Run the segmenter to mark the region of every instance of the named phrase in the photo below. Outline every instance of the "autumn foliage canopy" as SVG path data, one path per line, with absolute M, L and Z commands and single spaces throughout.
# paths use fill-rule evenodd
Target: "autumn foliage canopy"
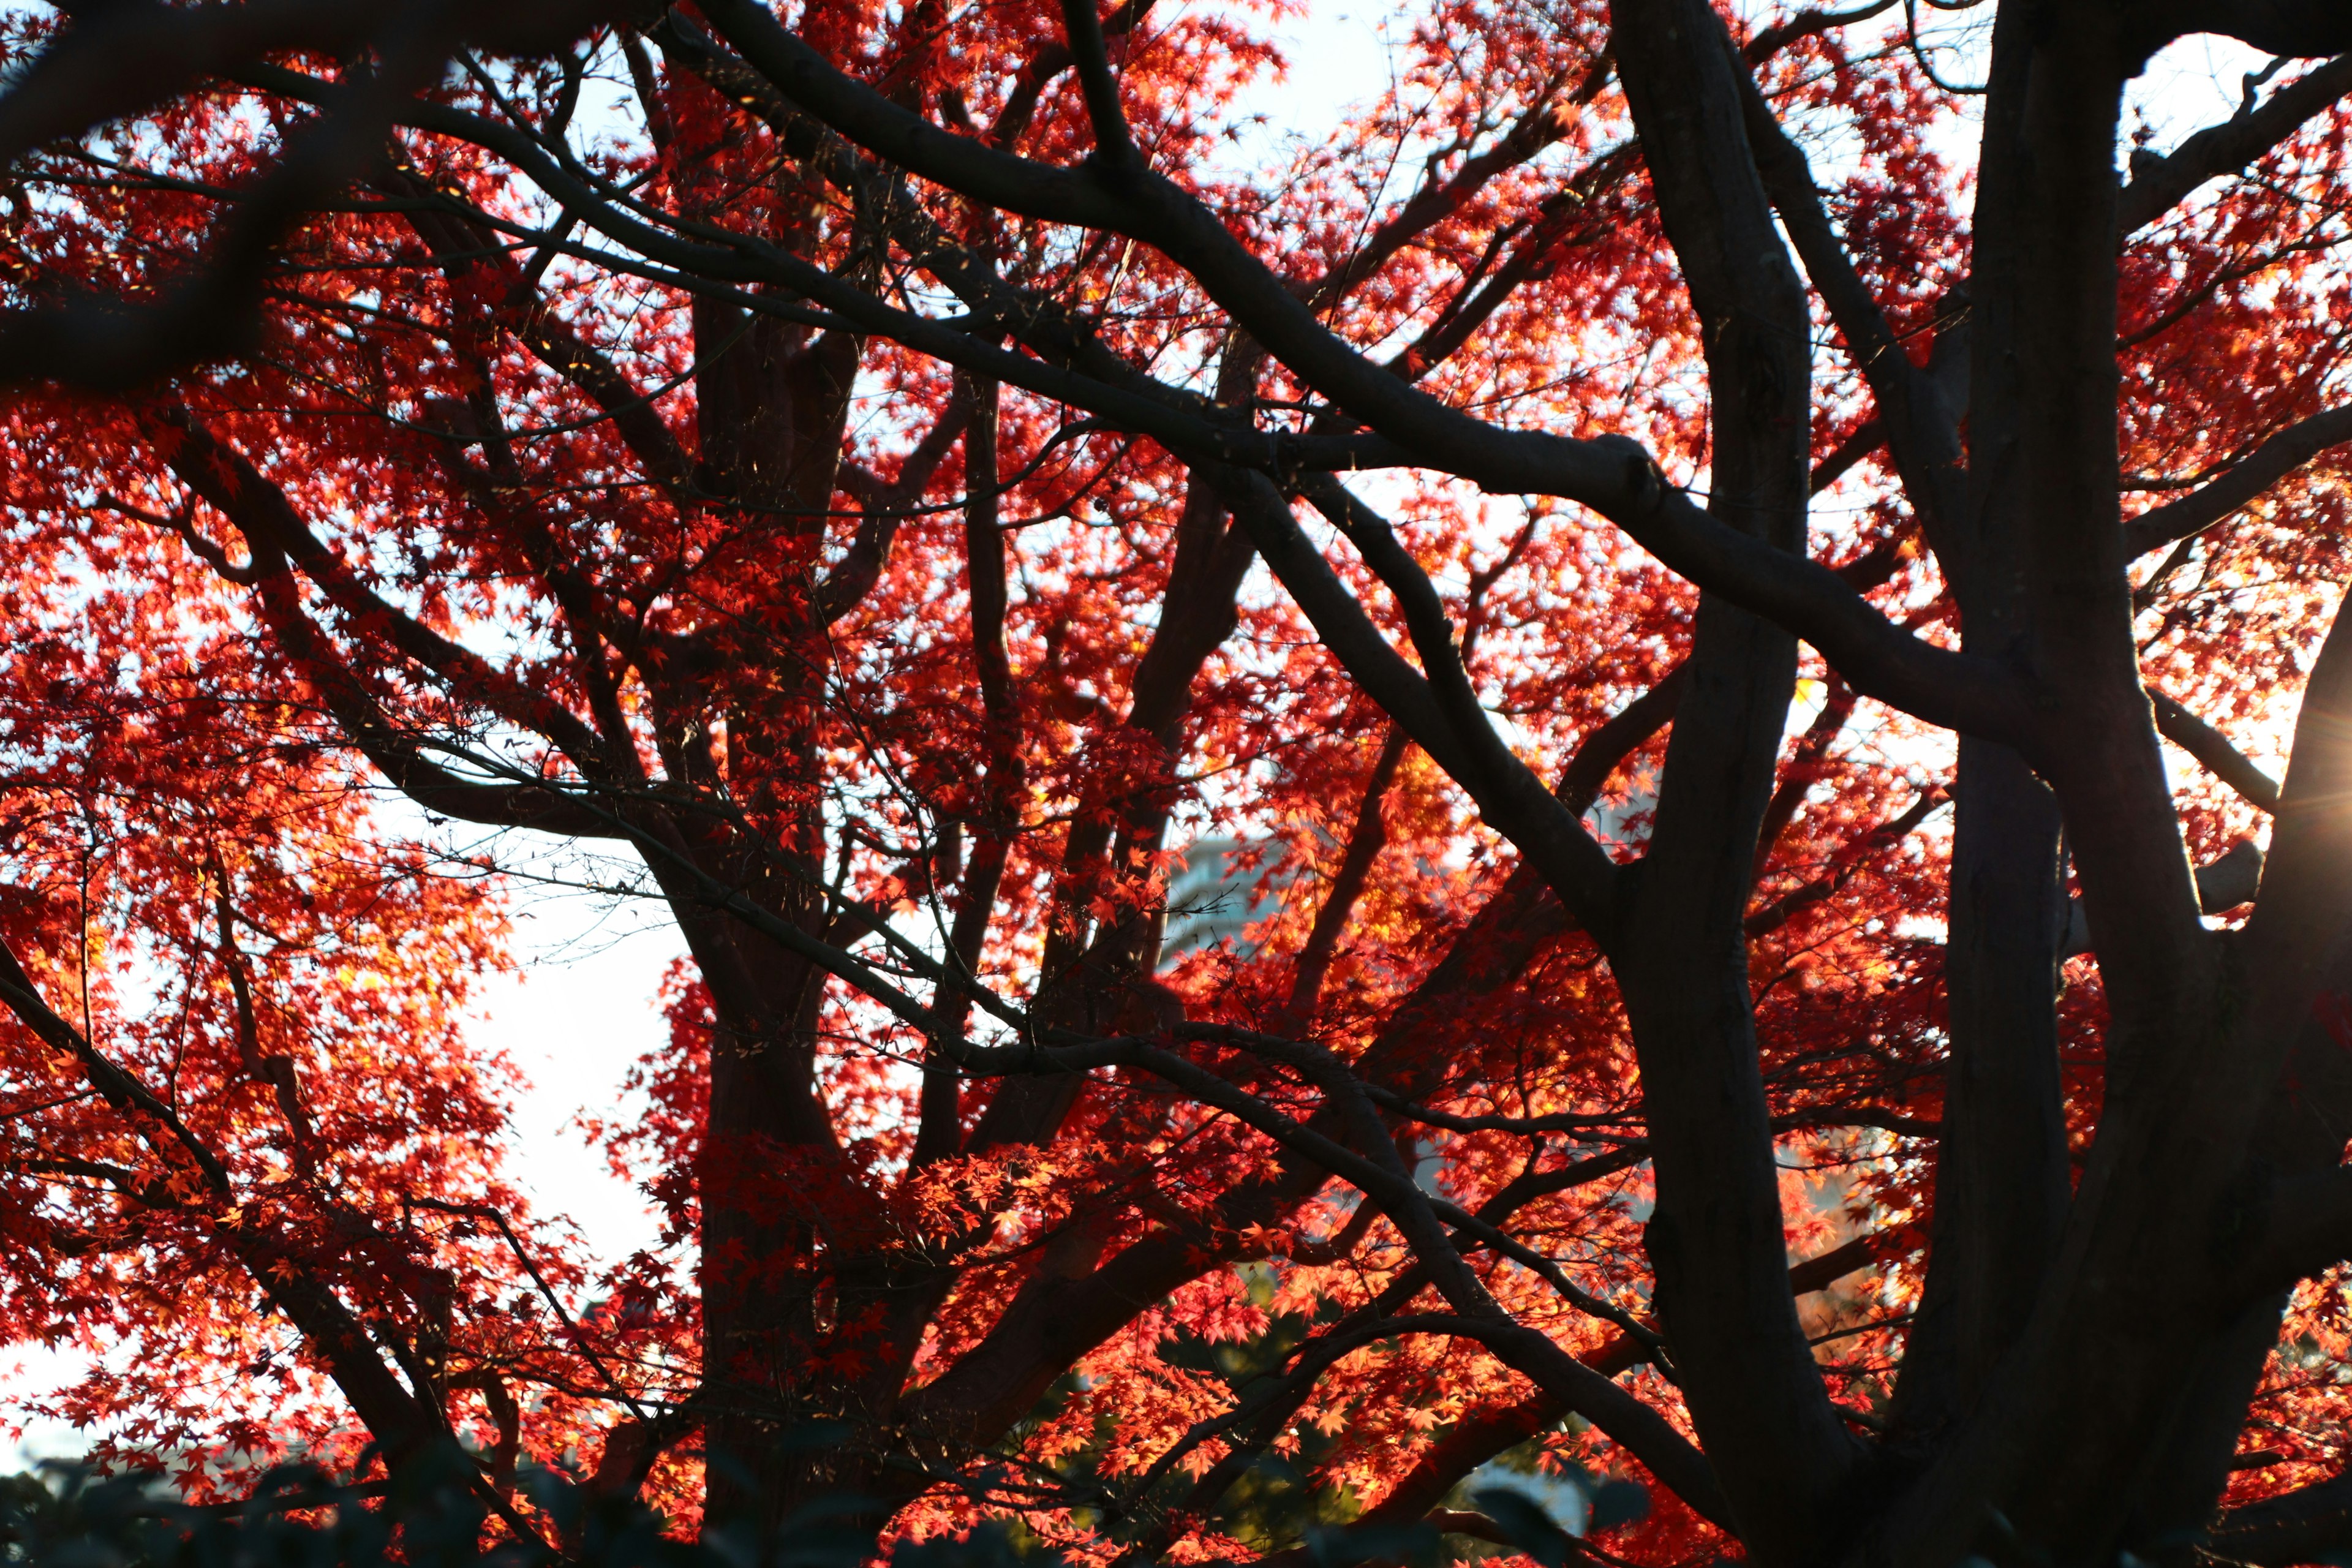
M 1878 0 L 1835 12 L 1691 0 L 1430 0 L 1390 20 L 1393 78 L 1286 118 L 1287 5 L 1064 1 L 119 3 L 10 14 L 0 104 L 0 1333 L 90 1358 L 47 1412 L 209 1497 L 291 1453 L 360 1477 L 467 1449 L 497 1530 L 562 1537 L 517 1476 L 550 1465 L 673 1519 L 782 1521 L 828 1497 L 898 1539 L 1003 1521 L 1085 1563 L 1304 1560 L 1341 1524 L 1467 1556 L 1527 1544 L 1473 1479 L 1513 1467 L 1621 1482 L 1575 1555 L 1609 1563 L 2295 1563 L 2351 1547 L 2352 637 L 2327 642 L 2352 553 L 2352 20 L 2334 0 Z M 626 1258 L 522 1198 L 504 1149 L 519 1076 L 467 1033 L 480 979 L 509 963 L 513 879 L 547 873 L 675 924 L 666 1041 L 587 1131 L 665 1218 L 659 1245 Z M 2272 56 L 2208 128 L 2151 125 L 2134 106 L 2200 34 Z

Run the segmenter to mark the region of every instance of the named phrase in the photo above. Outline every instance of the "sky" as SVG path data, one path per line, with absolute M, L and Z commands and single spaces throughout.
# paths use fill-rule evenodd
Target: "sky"
M 585 1145 L 574 1124 L 583 1110 L 608 1115 L 619 1105 L 630 1065 L 664 1037 L 655 999 L 663 973 L 683 949 L 674 928 L 649 913 L 589 893 L 522 889 L 515 903 L 517 973 L 491 977 L 480 987 L 470 1031 L 480 1047 L 507 1055 L 530 1083 L 514 1108 L 509 1169 L 541 1217 L 567 1216 L 606 1258 L 618 1258 L 652 1239 L 656 1223 L 642 1195 L 607 1171 L 601 1155 Z M 1378 93 L 1390 81 L 1388 28 L 1410 12 L 1365 0 L 1339 0 L 1276 23 L 1290 65 L 1284 81 L 1262 85 L 1242 109 L 1267 115 L 1272 131 L 1317 137 L 1338 121 L 1347 105 Z M 2235 108 L 2241 73 L 2260 67 L 2262 57 L 2225 40 L 2196 39 L 2174 46 L 2135 87 L 2134 105 L 2153 128 L 2158 151 Z M 72 1359 L 19 1348 L 0 1350 L 0 1399 L 50 1385 L 79 1370 Z M 79 1451 L 74 1433 L 36 1426 L 10 1457 L 0 1442 L 0 1469 Z M 1948 79 L 1971 79 L 1982 46 L 1964 41 L 1937 62 Z

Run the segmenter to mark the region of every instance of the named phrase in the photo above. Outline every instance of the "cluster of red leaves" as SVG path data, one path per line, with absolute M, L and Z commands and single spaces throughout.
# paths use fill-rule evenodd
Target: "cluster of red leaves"
M 1164 900 L 1172 858 L 1107 847 L 1142 800 L 1158 800 L 1168 841 L 1238 836 L 1268 903 L 1239 940 L 1186 955 L 1162 976 L 1192 1022 L 1301 1029 L 1405 1098 L 1451 1118 L 1581 1119 L 1559 1134 L 1419 1127 L 1411 1135 L 1427 1179 L 1465 1210 L 1533 1177 L 1561 1178 L 1512 1215 L 1590 1296 L 1640 1317 L 1648 1294 L 1639 1081 L 1615 994 L 1591 942 L 1557 918 L 1523 921 L 1491 971 L 1408 1005 L 1508 894 L 1514 865 L 1460 792 L 1417 752 L 1378 770 L 1387 724 L 1260 577 L 1165 738 L 1126 723 L 1155 633 L 1175 615 L 1183 465 L 1008 394 L 997 426 L 1010 588 L 1003 635 L 1017 718 L 1015 822 L 990 793 L 1004 775 L 971 633 L 957 386 L 935 362 L 858 342 L 834 452 L 840 476 L 796 515 L 788 505 L 714 504 L 721 427 L 746 451 L 788 454 L 804 393 L 763 365 L 753 319 L 575 256 L 465 252 L 484 233 L 438 218 L 425 194 L 535 222 L 547 204 L 513 171 L 458 140 L 404 131 L 370 203 L 311 217 L 238 362 L 106 401 L 29 393 L 11 400 L 0 585 L 0 931 L 43 994 L 227 1167 L 225 1197 L 190 1186 L 120 1108 L 93 1094 L 84 1068 L 14 1026 L 0 1030 L 0 1333 L 73 1341 L 99 1367 L 54 1410 L 205 1485 L 295 1448 L 352 1458 L 362 1437 L 253 1278 L 257 1257 L 321 1280 L 439 1384 L 451 1421 L 547 1462 L 607 1455 L 625 1412 L 689 1398 L 705 1363 L 700 1282 L 819 1303 L 768 1381 L 845 1384 L 892 1367 L 882 1318 L 823 1306 L 861 1268 L 948 1258 L 900 1380 L 910 1395 L 996 1352 L 1071 1235 L 1138 1239 L 1180 1257 L 1114 1331 L 1038 1363 L 1034 1398 L 898 1527 L 947 1529 L 997 1508 L 1083 1552 L 1112 1494 L 1234 1405 L 1235 1380 L 1202 1348 L 1253 1344 L 1379 1301 L 1414 1267 L 1386 1220 L 1359 1225 L 1350 1193 L 1313 1189 L 1240 1224 L 1228 1200 L 1277 1176 L 1277 1152 L 1236 1121 L 1123 1070 L 1097 1076 L 1043 1140 L 919 1156 L 924 1039 L 869 995 L 827 988 L 814 1053 L 828 1147 L 708 1139 L 713 1059 L 737 1049 L 704 976 L 680 967 L 667 1041 L 589 1132 L 662 1205 L 659 1247 L 599 1270 L 588 1243 L 533 1226 L 498 1171 L 511 1073 L 462 1031 L 468 980 L 501 961 L 494 863 L 394 829 L 352 747 L 357 693 L 491 776 L 574 778 L 600 747 L 650 792 L 722 804 L 728 832 L 821 868 L 841 905 L 939 949 L 961 908 L 965 838 L 1003 838 L 978 977 L 1032 999 L 1056 939 Z M 1707 464 L 1699 346 L 1601 63 L 1606 8 L 1434 5 L 1403 41 L 1398 79 L 1327 139 L 1274 138 L 1234 111 L 1237 92 L 1280 67 L 1261 17 L 1155 15 L 1119 60 L 1138 143 L 1193 186 L 1360 344 L 1388 345 L 1430 391 L 1520 424 L 1639 437 L 1679 480 Z M 1768 1087 L 1783 1119 L 1791 1257 L 1879 1236 L 1874 1258 L 1809 1302 L 1833 1394 L 1868 1421 L 1886 1399 L 1927 1244 L 1936 1119 L 1948 743 L 1809 676 L 1757 889 L 1752 980 Z M 2318 407 L 2337 370 L 2348 300 L 2326 265 L 2346 200 L 2344 120 L 2323 117 L 2265 169 L 2130 246 L 2126 462 L 2154 487 L 2228 462 L 2247 433 Z M 1665 678 L 1685 647 L 1694 595 L 1583 516 L 1400 482 L 1381 498 L 1420 564 L 1454 595 L 1480 698 L 1549 774 L 1605 719 Z M 2323 465 L 2148 580 L 2150 675 L 2262 752 L 2347 568 L 2341 474 Z M 215 204 L 286 133 L 282 100 L 224 88 L 62 158 L 0 233 L 0 263 L 19 291 L 163 277 L 192 263 Z M 1808 37 L 1765 68 L 1781 112 L 1851 139 L 1832 197 L 1871 282 L 1923 358 L 1962 260 L 1965 182 L 1934 149 L 1954 110 L 1893 40 Z M 633 61 L 601 38 L 582 58 L 617 123 L 580 136 L 590 166 L 642 199 L 850 270 L 860 241 L 808 156 L 675 67 L 634 101 Z M 811 7 L 803 37 L 945 121 L 1069 163 L 1090 144 L 1051 5 Z M 1338 1361 L 1266 1446 L 1311 1467 L 1302 1486 L 1376 1509 L 1450 1433 L 1532 1404 L 1528 1387 L 1472 1342 L 1433 1334 L 1366 1343 Z M 1034 297 L 1078 303 L 1129 361 L 1210 363 L 1222 324 L 1193 284 L 1150 249 L 1007 220 L 924 193 Z M 2250 1495 L 2341 1460 L 2343 1291 L 2332 1279 L 2300 1294 L 2257 1415 Z M 1915 626 L 1949 629 L 1950 605 L 1872 459 L 1827 492 L 1822 552 L 1898 552 L 1874 592 Z M 1590 1360 L 1623 1332 L 1528 1269 L 1480 1263 L 1504 1305 Z M 1368 808 L 1385 838 L 1302 1017 L 1297 968 Z M 257 583 L 249 521 L 205 490 L 280 497 L 308 532 L 300 576 Z M 551 68 L 500 67 L 436 95 L 478 115 L 578 93 Z M 2072 1116 L 2096 1122 L 2096 983 L 2077 964 L 2065 1004 Z M 1664 1492 L 1613 1548 L 1647 1560 L 1685 1559 L 1721 1539 Z M 2255 826 L 2244 806 L 2184 767 L 2192 847 L 2210 859 Z M 1630 857 L 1661 754 L 1655 735 L 1627 757 L 1603 798 Z M 870 582 L 813 640 L 814 580 L 846 572 L 900 489 Z M 673 1434 L 648 1494 L 689 1521 L 699 1499 L 691 1434 Z M 704 1253 L 715 1205 L 820 1241 Z M 1313 1098 L 1239 1050 L 1200 1059 L 1304 1119 Z M 1867 401 L 1843 378 L 1817 393 L 1816 453 L 1842 448 Z M 1548 1461 L 1626 1470 L 1597 1434 L 1534 1423 Z M 1248 1528 L 1201 1521 L 1168 1546 L 1180 1560 L 1263 1548 Z M 1373 240 L 1409 186 L 1453 199 L 1409 244 Z M 1500 264 L 1516 286 L 1463 335 L 1446 326 Z M 1401 645 L 1402 618 L 1352 558 L 1334 564 Z M 1507 133 L 1537 151 L 1478 180 L 1454 177 Z M 1010 1087 L 967 1086 L 956 1130 L 968 1139 Z M 1229 1451 L 1230 1432 L 1194 1441 L 1179 1463 L 1197 1476 Z M 592 353 L 621 392 L 605 396 L 562 363 Z M 1302 392 L 1275 374 L 1255 390 L 1274 418 Z M 1634 1372 L 1643 1395 L 1683 1420 L 1674 1387 Z

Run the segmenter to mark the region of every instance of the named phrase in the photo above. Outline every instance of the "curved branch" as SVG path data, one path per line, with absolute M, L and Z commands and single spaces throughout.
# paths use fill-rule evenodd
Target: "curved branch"
M 482 700 L 506 720 L 546 736 L 584 767 L 596 766 L 607 750 L 606 739 L 551 697 L 525 687 L 471 650 L 447 638 L 377 595 L 310 531 L 289 497 L 236 448 L 215 437 L 183 407 L 164 409 L 158 421 L 171 435 L 160 442 L 165 459 L 183 481 L 237 527 L 247 542 L 263 593 L 284 600 L 279 614 L 299 616 L 283 574 L 288 562 L 295 565 L 346 615 L 383 632 L 399 653 L 451 681 L 458 695 Z
M 1367 1511 L 1360 1522 L 1368 1526 L 1399 1524 L 1416 1519 L 1436 1505 L 1463 1478 L 1499 1454 L 1549 1429 L 1569 1413 L 1551 1394 L 1538 1391 L 1510 1405 L 1490 1408 L 1464 1419 L 1429 1449 L 1379 1504 Z M 1792 1293 L 1800 1296 L 1824 1289 L 1887 1252 L 1895 1238 L 1893 1232 L 1877 1232 L 1853 1239 L 1825 1253 L 1790 1267 L 1790 1283 Z M 1640 1342 L 1621 1333 L 1613 1336 L 1586 1360 L 1596 1370 L 1613 1376 L 1642 1362 L 1645 1353 Z M 1290 1552 L 1266 1558 L 1259 1568 L 1297 1568 L 1307 1559 L 1304 1552 Z
M 1585 736 L 1554 790 L 1570 812 L 1580 818 L 1590 810 L 1612 774 L 1623 761 L 1672 720 L 1689 684 L 1687 659 L 1678 661 L 1664 678 Z
M 2252 840 L 2242 840 L 2211 862 L 2195 868 L 2194 879 L 2201 914 L 2214 917 L 2254 900 L 2259 891 L 2266 856 Z M 2096 951 L 2084 901 L 2079 896 L 2068 900 L 2066 926 L 2057 954 L 2060 961 Z
M 1892 9 L 1898 0 L 1869 0 L 1864 4 L 1848 10 L 1835 12 L 1811 7 L 1756 34 L 1741 48 L 1742 57 L 1751 67 L 1759 63 L 1799 39 L 1858 21 L 1868 20 Z
M 1788 556 L 1720 522 L 1668 483 L 1639 444 L 1617 436 L 1584 441 L 1487 426 L 1430 398 L 1357 354 L 1308 317 L 1306 332 L 1403 400 L 1392 423 L 1418 437 L 1408 442 L 1384 434 L 1337 437 L 1257 431 L 1206 400 L 1127 372 L 1114 384 L 1007 351 L 948 324 L 895 308 L 812 264 L 743 236 L 726 236 L 727 247 L 684 240 L 609 207 L 524 138 L 440 104 L 411 103 L 402 122 L 469 141 L 506 158 L 618 242 L 654 262 L 597 255 L 638 275 L 725 295 L 750 309 L 803 319 L 805 306 L 734 285 L 777 281 L 859 325 L 965 371 L 1090 409 L 1188 458 L 1280 472 L 1409 465 L 1455 473 L 1496 492 L 1559 494 L 1591 505 L 1694 583 L 1787 626 L 1815 646 L 1864 692 L 1941 726 L 2021 742 L 2030 719 L 2021 683 L 2000 666 L 1938 647 L 1888 622 L 1834 572 Z M 1095 190 L 1068 175 L 954 138 L 868 92 L 809 53 L 806 63 L 824 90 L 838 87 L 850 126 L 887 151 L 901 142 L 950 155 L 922 161 L 960 172 L 978 159 L 983 195 L 1003 195 L 999 205 L 1096 226 L 1118 226 Z M 248 77 L 300 99 L 317 89 L 297 73 L 257 68 Z M 761 13 L 757 21 L 787 44 L 785 65 L 808 51 Z M 1271 277 L 1243 251 L 1242 259 L 1261 282 Z M 1226 246 L 1239 250 L 1231 235 L 1202 214 Z
M 1096 159 L 1107 170 L 1121 175 L 1140 165 L 1141 158 L 1132 138 L 1118 97 L 1118 80 L 1110 63 L 1102 19 L 1090 0 L 1061 0 L 1065 31 L 1094 135 Z
M 1428 605 L 1407 609 L 1418 622 L 1415 642 L 1441 673 L 1435 682 L 1412 668 L 1388 643 L 1298 525 L 1287 500 L 1261 474 L 1227 469 L 1225 489 L 1236 521 L 1352 678 L 1470 795 L 1494 828 L 1508 836 L 1604 946 L 1611 923 L 1616 868 L 1579 821 L 1501 742 L 1475 701 L 1451 647 L 1450 630 L 1427 622 Z
M 1302 1126 L 1208 1071 L 1171 1053 L 1146 1047 L 1137 1064 L 1312 1159 L 1380 1204 L 1431 1272 L 1433 1284 L 1475 1327 L 1469 1329 L 1497 1358 L 1551 1392 L 1615 1440 L 1704 1517 L 1728 1525 L 1728 1508 L 1706 1458 L 1650 1406 L 1565 1352 L 1546 1335 L 1512 1319 L 1490 1296 L 1448 1238 L 1440 1208 L 1406 1173 L 1360 1083 L 1347 1068 L 1320 1047 L 1248 1036 L 1253 1048 L 1286 1047 L 1285 1053 L 1345 1114 L 1369 1157 Z M 1215 1034 L 1237 1039 L 1238 1031 L 1215 1030 Z
M 0 942 L 0 999 L 26 1027 L 56 1051 L 77 1061 L 90 1082 L 113 1108 L 152 1128 L 162 1128 L 164 1137 L 151 1131 L 142 1141 L 169 1160 L 175 1150 L 192 1159 L 206 1184 L 223 1200 L 231 1193 L 229 1173 L 216 1154 L 192 1132 L 174 1110 L 132 1075 L 105 1056 L 76 1027 L 47 1005 L 37 987 L 4 941 Z
M 2323 452 L 2352 441 L 2352 405 L 2309 416 L 2272 435 L 2244 459 L 2196 491 L 2146 511 L 2125 525 L 2126 559 L 2134 559 L 2204 531 L 2252 503 L 2273 485 Z
M 1571 123 L 1569 114 L 1555 101 L 1556 85 L 1526 109 L 1505 133 L 1485 151 L 1466 156 L 1449 176 L 1440 180 L 1433 170 L 1419 189 L 1342 261 L 1313 284 L 1310 298 L 1326 306 L 1373 274 L 1403 247 L 1457 212 L 1487 184 L 1509 170 L 1523 165 L 1564 137 Z M 1608 78 L 1606 57 L 1593 62 L 1585 80 L 1570 97 L 1570 103 L 1587 103 Z
M 1758 832 L 1754 865 L 1756 877 L 1760 879 L 1767 872 L 1774 852 L 1811 788 L 1824 777 L 1827 751 L 1843 731 L 1856 706 L 1856 695 L 1849 686 L 1832 678 L 1822 710 L 1799 738 L 1767 805 Z
M 1304 1342 L 1292 1352 L 1292 1364 L 1282 1375 L 1255 1378 L 1230 1409 L 1197 1422 L 1177 1437 L 1106 1511 L 1103 1527 L 1107 1529 L 1127 1516 L 1187 1457 L 1203 1443 L 1261 1415 L 1294 1414 L 1318 1380 L 1337 1363 L 1366 1345 L 1410 1334 L 1475 1335 L 1469 1321 L 1456 1314 L 1412 1313 L 1391 1317 L 1381 1315 L 1377 1303 L 1370 1311 L 1357 1314 Z M 1235 1478 L 1219 1477 L 1222 1464 L 1203 1478 L 1195 1493 L 1211 1506 Z M 1237 1446 L 1237 1458 L 1251 1459 L 1259 1445 Z M 1139 1554 L 1129 1552 L 1121 1561 L 1136 1561 Z
M 415 12 L 349 5 L 343 0 L 256 0 L 247 4 L 177 6 L 146 0 L 70 8 L 74 20 L 16 79 L 0 100 L 0 163 L 35 147 L 150 109 L 255 58 L 297 50 L 340 58 L 364 49 L 388 34 L 415 26 Z M 444 47 L 473 41 L 499 52 L 536 53 L 556 47 L 623 8 L 607 0 L 524 0 L 493 6 L 435 8 L 425 13 Z
M 396 168 L 378 176 L 378 184 L 411 205 L 405 216 L 411 227 L 425 243 L 457 291 L 471 270 L 487 268 L 499 286 L 494 297 L 481 302 L 487 316 L 530 350 L 549 368 L 593 402 L 653 479 L 674 501 L 681 501 L 695 491 L 694 465 L 656 409 L 660 393 L 642 391 L 608 355 L 593 347 L 540 298 L 531 276 L 480 219 L 449 193 L 436 190 L 409 170 Z
M 1889 622 L 1834 570 L 1780 550 L 1716 521 L 1666 479 L 1636 447 L 1628 451 L 1628 489 L 1640 488 L 1621 513 L 1603 511 L 1668 567 L 1700 587 L 1780 625 L 1814 647 L 1860 692 L 1942 727 L 2035 751 L 2041 724 L 2029 689 L 2007 667 L 1988 658 L 1939 647 Z
M 1216 1073 L 1147 1039 L 1130 1036 L 1098 1038 L 1041 1026 L 1025 1012 L 977 987 L 975 1001 L 1018 1029 L 1022 1043 L 982 1047 L 950 1034 L 938 1015 L 856 958 L 770 913 L 706 873 L 650 834 L 639 835 L 650 852 L 673 862 L 715 907 L 725 908 L 778 943 L 856 987 L 892 1014 L 938 1040 L 943 1052 L 963 1071 L 992 1077 L 1061 1076 L 1120 1066 L 1148 1072 L 1355 1185 L 1391 1215 L 1456 1310 L 1479 1321 L 1479 1337 L 1506 1363 L 1555 1394 L 1630 1451 L 1704 1517 L 1728 1521 L 1722 1494 L 1706 1458 L 1651 1406 L 1580 1363 L 1544 1334 L 1510 1318 L 1467 1268 L 1432 1202 L 1404 1170 L 1359 1079 L 1320 1047 L 1204 1025 L 1179 1025 L 1176 1037 L 1236 1043 L 1262 1052 L 1277 1048 L 1357 1125 L 1352 1133 L 1371 1153 L 1370 1157 L 1294 1119 Z M 949 978 L 945 966 L 919 949 L 894 943 L 893 950 L 915 972 L 937 984 Z
M 194 363 L 239 352 L 249 337 L 278 240 L 309 214 L 337 203 L 349 179 L 379 155 L 385 123 L 404 94 L 437 79 L 451 52 L 471 39 L 528 53 L 552 48 L 604 19 L 614 7 L 599 0 L 541 0 L 494 7 L 352 7 L 318 0 L 263 0 L 262 4 L 179 7 L 133 0 L 127 5 L 69 7 L 75 18 L 0 98 L 0 161 L 11 162 L 37 144 L 140 110 L 271 53 L 315 47 L 333 56 L 374 55 L 374 67 L 323 87 L 318 101 L 328 110 L 289 137 L 278 163 L 241 193 L 239 207 L 207 237 L 200 265 L 162 289 L 153 303 L 84 294 L 58 306 L 0 311 L 0 383 L 53 382 L 112 391 L 136 386 Z
M 2119 234 L 2126 237 L 2157 220 L 2205 182 L 2229 174 L 2259 159 L 2348 92 L 2352 92 L 2352 54 L 2327 62 L 2276 91 L 2262 106 L 2192 134 L 2168 155 L 2155 159 L 2134 158 L 2133 178 L 2119 194 Z
M 423 1451 L 440 1431 L 425 1404 L 399 1384 L 376 1352 L 360 1321 L 301 1254 L 288 1248 L 267 1231 L 227 1217 L 218 1233 L 265 1294 L 326 1363 L 337 1384 L 395 1469 Z M 104 1099 L 142 1126 L 142 1141 L 168 1159 L 175 1149 L 194 1161 L 205 1186 L 224 1204 L 233 1194 L 229 1173 L 220 1160 L 159 1097 L 94 1047 L 79 1029 L 50 1009 L 12 952 L 0 942 L 0 1001 L 50 1047 L 75 1059 Z M 130 1173 L 103 1170 L 106 1178 L 119 1182 Z M 168 1200 L 168 1187 L 153 1195 Z
M 257 595 L 262 618 L 354 747 L 399 791 L 430 813 L 487 826 L 531 828 L 565 837 L 609 838 L 629 837 L 613 815 L 569 796 L 554 783 L 520 782 L 493 783 L 467 779 L 433 761 L 422 745 L 398 727 L 317 626 L 304 614 L 282 572 L 262 583 Z

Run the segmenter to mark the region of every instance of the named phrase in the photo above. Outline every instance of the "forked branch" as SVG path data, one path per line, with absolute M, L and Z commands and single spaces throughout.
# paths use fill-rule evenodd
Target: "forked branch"
M 751 64 L 794 101 L 882 158 L 986 204 L 1043 220 L 1110 230 L 1151 244 L 1189 270 L 1234 319 L 1304 381 L 1421 465 L 1467 479 L 1496 493 L 1558 495 L 1593 507 L 1686 578 L 1789 628 L 1813 644 L 1864 691 L 1936 723 L 2000 739 L 2021 738 L 2026 721 L 2021 689 L 2000 668 L 1932 645 L 1889 622 L 1826 568 L 1788 555 L 1713 518 L 1667 480 L 1640 445 L 1619 436 L 1587 440 L 1492 426 L 1408 384 L 1338 337 L 1198 199 L 1146 168 L 1115 184 L 1024 160 L 942 131 L 841 72 L 751 0 L 714 0 L 705 12 Z M 1035 378 L 1024 365 L 982 366 L 955 334 L 901 321 L 880 326 L 917 348 L 1026 385 Z M 793 280 L 815 297 L 838 296 L 838 280 L 820 276 Z M 1228 438 L 1199 457 L 1233 461 L 1244 448 Z M 843 299 L 837 307 L 873 315 L 872 307 Z M 1078 398 L 1117 418 L 1104 400 Z

